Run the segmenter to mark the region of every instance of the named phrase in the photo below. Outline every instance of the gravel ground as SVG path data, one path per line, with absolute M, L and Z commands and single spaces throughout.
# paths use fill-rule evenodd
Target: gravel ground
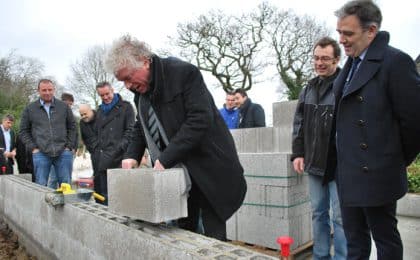
M 19 245 L 18 240 L 18 236 L 11 231 L 1 218 L 0 221 L 0 260 L 33 260 L 37 258 L 32 256 L 26 253 L 25 248 Z

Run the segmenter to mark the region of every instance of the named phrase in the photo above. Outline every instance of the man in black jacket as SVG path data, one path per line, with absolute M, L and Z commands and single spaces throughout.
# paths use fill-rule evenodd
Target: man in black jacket
M 76 126 L 72 112 L 69 106 L 60 100 L 54 97 L 55 87 L 52 81 L 48 79 L 41 79 L 38 84 L 39 99 L 31 103 L 24 109 L 21 120 L 20 131 L 21 138 L 29 151 L 32 151 L 35 180 L 36 183 L 46 186 L 51 166 L 53 165 L 57 174 L 59 185 L 64 182 L 70 184 L 73 159 L 73 153 L 76 135 Z
M 250 98 L 248 97 L 247 92 L 243 89 L 236 89 L 234 92 L 237 105 L 239 108 L 239 124 L 238 128 L 245 128 L 264 127 L 266 126 L 265 119 L 265 114 L 264 110 L 261 105 L 252 102 Z
M 336 144 L 330 141 L 330 134 L 333 120 L 334 104 L 334 95 L 332 90 L 333 82 L 339 72 L 338 65 L 340 58 L 340 48 L 337 42 L 329 37 L 324 37 L 317 42 L 313 50 L 313 63 L 317 77 L 311 79 L 306 87 L 301 91 L 294 118 L 292 148 L 292 160 L 295 171 L 300 174 L 304 172 L 308 173 L 311 204 L 312 209 L 313 247 L 313 259 L 332 259 L 330 254 L 331 236 L 331 218 L 334 229 L 334 259 L 346 259 L 346 241 L 343 229 L 336 183 L 328 177 L 335 174 L 327 174 L 327 160 L 328 148 Z M 330 218 L 330 205 L 332 209 L 332 215 Z
M 107 194 L 107 169 L 120 168 L 124 153 L 125 153 L 130 139 L 135 117 L 132 105 L 128 102 L 123 100 L 119 94 L 114 92 L 113 87 L 107 82 L 101 82 L 96 87 L 97 92 L 102 100 L 102 104 L 100 105 L 95 118 L 98 144 L 94 150 L 93 159 L 96 165 L 94 169 L 94 190 L 106 198 L 104 204 L 108 205 Z M 97 202 L 102 203 L 98 199 Z
M 179 221 L 181 227 L 193 231 L 197 230 L 200 209 L 203 222 L 205 235 L 226 241 L 226 221 L 241 205 L 246 192 L 246 183 L 243 174 L 243 170 L 238 158 L 233 139 L 212 98 L 197 67 L 175 58 L 161 58 L 151 52 L 147 45 L 128 35 L 120 38 L 111 47 L 105 62 L 107 69 L 111 72 L 131 90 L 135 93 L 135 99 L 140 115 L 139 119 L 143 118 L 146 123 L 158 121 L 162 127 L 156 132 L 156 136 L 153 140 L 155 146 L 160 146 L 160 155 L 156 158 L 152 158 L 154 169 L 160 170 L 173 167 L 181 162 L 185 165 L 191 178 L 192 184 L 188 200 L 188 218 Z M 123 163 L 123 168 L 130 168 L 135 166 L 145 150 L 146 145 L 145 132 L 155 133 L 152 127 L 144 126 L 137 120 L 133 136 Z M 163 140 L 163 134 L 167 136 L 168 142 Z
M 337 174 L 336 178 L 342 211 L 344 229 L 348 243 L 348 259 L 368 259 L 371 251 L 371 236 L 375 242 L 379 259 L 403 259 L 403 246 L 397 226 L 396 210 L 397 202 L 407 192 L 407 175 L 406 168 L 420 152 L 420 78 L 413 60 L 409 55 L 389 45 L 390 34 L 380 30 L 382 15 L 380 9 L 373 1 L 349 1 L 335 13 L 338 19 L 337 26 L 340 42 L 343 46 L 348 59 L 342 70 L 335 80 L 333 89 L 336 99 L 336 127 L 337 157 Z

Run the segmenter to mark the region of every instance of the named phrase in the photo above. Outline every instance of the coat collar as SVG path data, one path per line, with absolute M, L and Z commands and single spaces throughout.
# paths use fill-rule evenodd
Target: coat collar
M 348 74 L 351 67 L 352 59 L 348 58 L 344 67 L 342 71 L 337 78 L 334 85 L 334 93 L 338 99 L 343 98 L 351 94 L 359 89 L 363 86 L 373 77 L 380 67 L 384 56 L 384 53 L 389 42 L 389 33 L 384 31 L 380 31 L 369 46 L 366 55 L 357 72 L 356 76 L 350 84 L 346 93 L 342 96 L 342 90 L 346 80 Z

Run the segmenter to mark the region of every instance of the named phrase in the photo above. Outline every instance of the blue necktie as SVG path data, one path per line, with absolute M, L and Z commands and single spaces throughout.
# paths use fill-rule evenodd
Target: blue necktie
M 355 57 L 357 58 L 353 58 L 352 65 L 350 70 L 345 84 L 344 85 L 343 91 L 343 95 L 347 92 L 348 88 L 348 87 L 350 84 L 351 80 L 354 75 L 361 60 L 359 57 Z

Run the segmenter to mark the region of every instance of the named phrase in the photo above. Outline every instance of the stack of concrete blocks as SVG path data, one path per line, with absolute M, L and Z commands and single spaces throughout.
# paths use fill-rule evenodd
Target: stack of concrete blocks
M 259 245 L 275 249 L 279 249 L 276 239 L 280 236 L 291 236 L 294 240 L 292 250 L 311 241 L 312 237 L 311 218 L 311 211 L 309 199 L 308 180 L 307 175 L 299 175 L 294 171 L 290 161 L 293 118 L 296 106 L 296 101 L 273 103 L 273 127 L 242 129 L 231 130 L 233 135 L 248 186 L 248 191 L 242 206 L 227 223 L 227 232 L 228 239 Z
M 16 175 L 0 175 L 0 216 L 18 236 L 20 244 L 25 247 L 28 252 L 40 259 L 78 259 L 82 260 L 95 259 L 176 259 L 184 260 L 201 259 L 235 259 L 258 260 L 278 259 L 237 246 L 226 243 L 187 231 L 161 224 L 153 224 L 110 212 L 108 207 L 92 202 L 77 203 L 54 207 L 45 202 L 45 195 L 54 190 L 35 184 Z
M 188 216 L 186 182 L 183 168 L 176 168 L 159 171 L 151 169 L 140 169 L 110 169 L 107 176 L 108 184 L 109 210 L 119 214 L 154 223 L 158 223 L 181 218 Z

